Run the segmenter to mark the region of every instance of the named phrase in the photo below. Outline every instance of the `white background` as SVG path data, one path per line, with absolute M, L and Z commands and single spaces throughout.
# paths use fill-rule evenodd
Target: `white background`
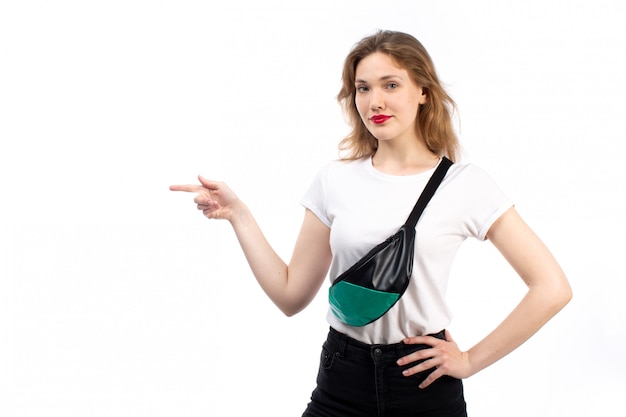
M 425 44 L 459 108 L 463 160 L 483 166 L 515 201 L 519 211 L 554 252 L 571 280 L 575 295 L 570 305 L 525 345 L 495 365 L 465 381 L 469 412 L 474 416 L 623 416 L 626 363 L 624 247 L 624 98 L 626 94 L 626 14 L 619 1 L 309 1 L 278 1 L 106 0 L 0 1 L 0 380 L 0 416 L 298 416 L 302 412 L 314 386 L 320 347 L 326 333 L 326 285 L 309 308 L 294 318 L 284 318 L 257 287 L 228 224 L 204 219 L 196 210 L 191 195 L 168 191 L 169 184 L 194 183 L 198 174 L 228 182 L 249 205 L 277 251 L 288 261 L 304 212 L 298 201 L 318 169 L 337 154 L 337 143 L 348 130 L 336 101 L 343 59 L 355 42 L 379 28 L 409 31 Z M 456 317 L 450 329 L 462 348 L 470 348 L 508 313 L 524 293 L 524 286 L 489 243 L 467 242 L 457 258 L 448 296 Z

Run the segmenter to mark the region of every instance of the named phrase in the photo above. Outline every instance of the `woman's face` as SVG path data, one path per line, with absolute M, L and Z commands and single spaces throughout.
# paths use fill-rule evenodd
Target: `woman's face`
M 405 69 L 399 67 L 387 54 L 376 52 L 362 59 L 356 67 L 355 85 L 356 89 L 355 104 L 363 122 L 372 135 L 380 141 L 393 140 L 417 139 L 416 122 L 419 105 L 425 103 L 427 98 L 420 86 L 415 85 L 408 73 Z

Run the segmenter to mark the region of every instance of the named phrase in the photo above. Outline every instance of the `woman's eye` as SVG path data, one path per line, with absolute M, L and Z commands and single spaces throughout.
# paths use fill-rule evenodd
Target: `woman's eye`
M 360 92 L 367 92 L 368 90 L 369 89 L 365 86 L 357 86 L 357 91 Z
M 394 89 L 398 87 L 398 84 L 396 83 L 389 83 L 388 85 L 387 83 L 387 88 L 392 89 Z

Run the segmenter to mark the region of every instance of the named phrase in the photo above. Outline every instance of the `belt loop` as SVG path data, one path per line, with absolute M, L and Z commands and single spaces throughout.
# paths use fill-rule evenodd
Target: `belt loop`
M 340 333 L 340 344 L 338 348 L 338 352 L 340 353 L 342 357 L 346 355 L 345 354 L 346 347 L 348 343 L 348 337 L 346 334 Z
M 333 336 L 333 338 L 337 344 L 336 349 L 337 353 L 341 354 L 343 357 L 346 349 L 346 345 L 348 344 L 348 336 L 336 330 L 331 326 L 330 328 L 330 332 Z
M 406 355 L 405 352 L 405 348 L 404 350 L 405 345 L 404 342 L 400 342 L 398 344 L 397 342 L 397 347 L 396 347 L 398 359 Z

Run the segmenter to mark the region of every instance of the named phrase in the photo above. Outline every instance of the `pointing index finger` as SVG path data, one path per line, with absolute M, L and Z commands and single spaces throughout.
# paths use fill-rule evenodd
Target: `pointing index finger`
M 187 185 L 173 185 L 168 188 L 172 191 L 195 192 L 199 192 L 203 190 L 204 188 L 203 186 L 199 185 L 185 184 Z

